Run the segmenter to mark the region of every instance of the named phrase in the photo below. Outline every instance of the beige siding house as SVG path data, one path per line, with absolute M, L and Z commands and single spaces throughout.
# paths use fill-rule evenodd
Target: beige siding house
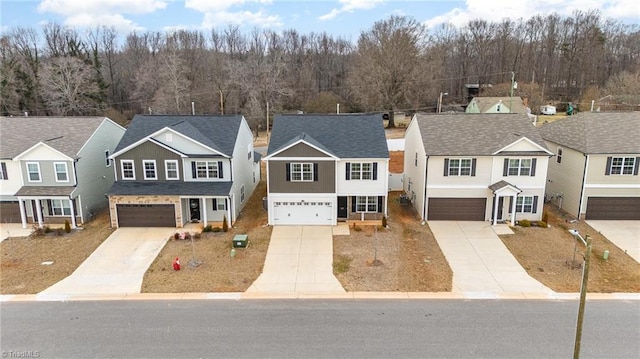
M 618 113 L 595 113 L 582 113 L 541 126 L 542 135 L 550 149 L 557 155 L 549 161 L 547 199 L 572 215 L 580 219 L 640 220 L 640 112 Z
M 507 115 L 493 114 L 416 114 L 407 129 L 405 137 L 404 182 L 404 192 L 424 220 L 457 220 L 490 221 L 494 224 L 506 221 L 512 222 L 523 219 L 541 220 L 548 159 L 552 155 L 536 128 L 531 124 L 526 115 L 518 114 Z
M 468 113 L 513 113 L 524 114 L 531 113 L 520 97 L 516 96 L 514 97 L 474 97 L 467 106 L 465 112 Z

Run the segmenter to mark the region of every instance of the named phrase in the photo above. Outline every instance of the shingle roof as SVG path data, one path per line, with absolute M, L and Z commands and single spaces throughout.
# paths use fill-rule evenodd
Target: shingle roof
M 74 191 L 76 187 L 70 186 L 22 186 L 14 196 L 69 196 Z
M 311 143 L 326 151 L 340 158 L 389 158 L 388 149 L 381 114 L 352 114 L 318 115 L 305 114 L 303 115 L 276 115 L 273 122 L 273 127 L 267 153 L 269 155 L 301 139 Z
M 144 195 L 198 195 L 221 196 L 229 196 L 233 182 L 194 182 L 162 181 L 152 182 L 148 181 L 144 182 L 138 181 L 119 181 L 114 183 L 107 193 L 108 196 L 117 195 L 135 195 L 139 196 Z
M 78 152 L 105 119 L 105 117 L 0 117 L 0 158 L 13 158 L 41 141 L 71 158 L 76 158 Z
M 239 115 L 211 115 L 207 116 L 203 115 L 135 115 L 123 137 L 116 148 L 115 153 L 144 138 L 164 128 L 169 128 L 228 156 L 232 155 L 237 136 L 243 116 Z
M 521 98 L 516 96 L 517 97 L 474 97 L 473 100 L 475 100 L 481 113 L 484 113 L 499 102 L 502 102 L 506 107 L 510 108 L 512 113 L 526 113 L 526 109 Z
M 623 112 L 615 113 L 593 112 L 585 112 L 546 124 L 540 128 L 544 139 L 581 152 L 591 154 L 640 154 L 640 112 Z
M 417 123 L 420 130 L 425 150 L 427 155 L 476 155 L 481 156 L 490 155 L 524 137 L 530 140 L 545 149 L 547 148 L 537 128 L 532 124 L 527 115 L 521 114 L 417 114 Z

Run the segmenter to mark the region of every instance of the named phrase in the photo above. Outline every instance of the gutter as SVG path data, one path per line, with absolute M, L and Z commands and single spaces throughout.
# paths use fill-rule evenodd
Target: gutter
M 577 218 L 579 221 L 581 218 L 581 211 L 584 198 L 584 192 L 585 190 L 587 173 L 589 161 L 589 155 L 585 153 L 585 163 L 584 168 L 583 177 L 580 195 L 579 205 L 578 209 Z
M 428 164 L 429 157 L 427 154 L 425 157 L 425 171 L 423 184 L 424 188 L 423 208 L 422 209 L 422 221 L 424 222 L 426 221 L 427 195 L 427 184 Z

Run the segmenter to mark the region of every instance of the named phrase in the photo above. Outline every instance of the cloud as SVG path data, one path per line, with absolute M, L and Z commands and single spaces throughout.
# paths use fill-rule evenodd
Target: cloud
M 202 27 L 207 28 L 217 27 L 223 24 L 243 25 L 247 24 L 262 27 L 279 27 L 283 25 L 281 18 L 277 15 L 268 14 L 263 8 L 257 11 L 241 10 L 234 11 L 231 9 L 258 5 L 258 6 L 271 4 L 273 0 L 186 0 L 185 7 L 195 10 L 204 14 Z
M 42 0 L 37 8 L 38 12 L 45 13 L 53 13 L 64 17 L 63 25 L 72 26 L 85 27 L 99 25 L 105 25 L 112 26 L 121 31 L 125 32 L 142 29 L 136 23 L 129 19 L 125 18 L 124 14 L 147 14 L 166 8 L 168 2 L 164 0 Z
M 357 10 L 367 10 L 372 9 L 385 0 L 339 0 L 339 3 L 342 4 L 342 7 L 333 9 L 328 13 L 324 15 L 318 17 L 318 19 L 323 20 L 330 20 L 334 18 L 340 14 L 345 12 L 352 13 Z

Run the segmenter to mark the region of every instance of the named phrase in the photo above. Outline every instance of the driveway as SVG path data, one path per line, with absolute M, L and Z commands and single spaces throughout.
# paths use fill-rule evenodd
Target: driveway
M 604 236 L 618 247 L 623 250 L 639 263 L 640 261 L 640 221 L 636 220 L 588 220 L 586 223 Z
M 144 274 L 175 230 L 175 228 L 119 228 L 102 243 L 71 275 L 40 293 L 40 294 L 110 294 L 140 293 Z
M 24 237 L 30 235 L 32 231 L 32 224 L 27 225 L 27 229 L 23 228 L 21 223 L 0 223 L 0 243 L 7 238 L 12 237 Z
M 297 292 L 314 293 L 346 293 L 333 273 L 332 263 L 333 259 L 333 250 L 332 227 L 328 226 L 274 226 L 262 273 L 254 283 L 248 288 L 246 292 L 263 293 L 293 293 Z
M 428 221 L 428 223 L 453 272 L 453 292 L 525 293 L 553 293 L 550 289 L 528 275 L 506 247 L 487 222 Z

